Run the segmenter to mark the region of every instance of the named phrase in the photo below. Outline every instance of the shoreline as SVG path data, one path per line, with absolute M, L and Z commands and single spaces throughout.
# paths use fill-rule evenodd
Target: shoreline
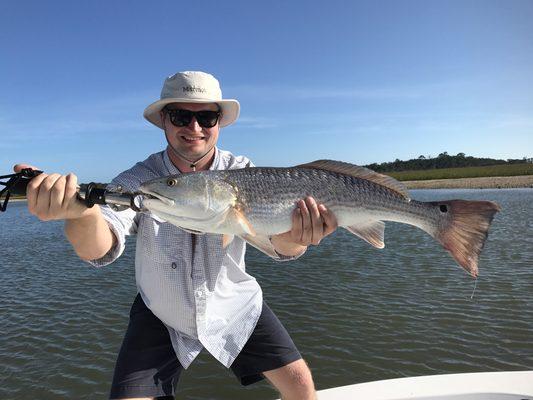
M 448 179 L 423 180 L 413 181 L 400 181 L 409 189 L 498 189 L 521 188 L 533 188 L 533 175 L 523 175 L 519 176 L 487 177 L 464 178 Z M 26 201 L 26 198 L 11 198 L 9 202 L 17 202 Z
M 524 175 L 520 176 L 487 177 L 444 179 L 411 181 L 401 181 L 409 189 L 496 189 L 519 188 L 533 188 L 533 175 Z

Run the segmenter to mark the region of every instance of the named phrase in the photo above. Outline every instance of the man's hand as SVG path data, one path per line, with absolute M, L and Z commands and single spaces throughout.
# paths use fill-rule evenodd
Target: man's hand
M 271 242 L 278 253 L 289 256 L 299 255 L 303 253 L 310 244 L 318 245 L 323 238 L 335 231 L 338 225 L 336 218 L 323 204 L 317 204 L 313 197 L 308 197 L 304 200 L 299 200 L 295 209 L 292 215 L 292 229 L 285 233 L 273 236 Z
M 28 184 L 26 194 L 30 213 L 37 216 L 40 220 L 46 221 L 51 220 L 65 220 L 65 233 L 67 238 L 80 258 L 87 260 L 93 260 L 103 257 L 115 244 L 117 240 L 101 213 L 98 205 L 88 209 L 77 197 L 77 177 L 73 173 L 66 175 L 42 173 L 31 179 Z M 14 172 L 19 172 L 25 168 L 38 169 L 30 165 L 18 164 L 14 166 Z
M 43 221 L 76 219 L 84 216 L 93 214 L 94 210 L 89 209 L 77 199 L 77 177 L 73 173 L 66 175 L 41 173 L 31 180 L 28 184 L 26 192 L 26 196 L 28 201 L 28 209 L 30 213 L 36 216 Z M 25 168 L 38 169 L 30 165 L 24 164 L 18 164 L 13 167 L 15 172 L 19 172 Z

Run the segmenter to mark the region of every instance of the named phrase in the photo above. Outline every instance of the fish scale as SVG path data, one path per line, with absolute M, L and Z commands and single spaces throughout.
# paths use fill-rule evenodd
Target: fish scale
M 248 217 L 254 226 L 261 223 L 269 235 L 283 228 L 290 229 L 290 213 L 294 209 L 296 201 L 311 195 L 319 204 L 323 204 L 335 214 L 340 224 L 349 224 L 361 219 L 367 219 L 371 213 L 376 218 L 405 222 L 413 219 L 407 217 L 412 209 L 415 214 L 416 207 L 412 207 L 403 197 L 389 189 L 364 179 L 321 170 L 290 168 L 249 168 L 251 169 L 229 171 L 225 178 L 239 189 L 238 198 L 243 205 Z M 397 214 L 402 211 L 402 218 Z

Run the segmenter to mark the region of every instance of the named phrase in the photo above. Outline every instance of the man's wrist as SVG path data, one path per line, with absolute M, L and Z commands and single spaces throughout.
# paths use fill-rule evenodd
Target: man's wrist
M 288 241 L 280 235 L 276 235 L 269 238 L 273 246 L 275 251 L 279 254 L 290 257 L 296 257 L 302 255 L 307 250 L 307 246 L 300 245 L 300 244 Z
M 83 208 L 78 215 L 72 216 L 70 216 L 64 219 L 71 221 L 91 221 L 91 219 L 100 218 L 98 217 L 102 214 L 101 213 L 99 205 L 95 205 L 92 207 L 87 207 L 83 206 Z

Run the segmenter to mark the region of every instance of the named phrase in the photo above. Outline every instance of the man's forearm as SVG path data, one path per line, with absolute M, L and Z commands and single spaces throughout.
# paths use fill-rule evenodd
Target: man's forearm
M 91 260 L 101 258 L 112 248 L 115 243 L 116 239 L 102 215 L 99 206 L 94 206 L 88 214 L 76 219 L 69 219 L 65 221 L 65 233 L 67 238 L 72 245 L 75 251 L 80 258 L 84 260 Z

